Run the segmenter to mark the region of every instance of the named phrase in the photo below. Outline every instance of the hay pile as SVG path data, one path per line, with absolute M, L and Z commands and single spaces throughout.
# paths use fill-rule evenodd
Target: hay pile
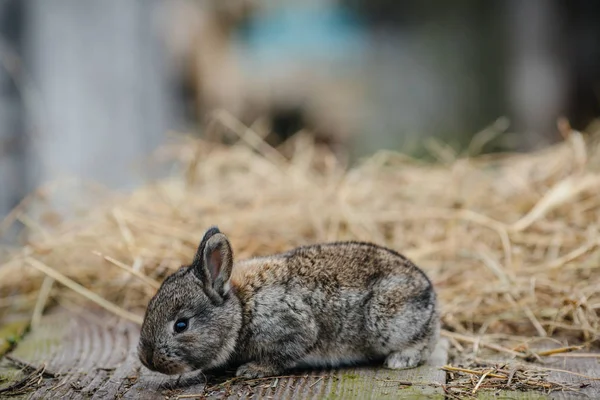
M 287 146 L 293 151 L 288 159 L 262 142 L 258 136 L 233 120 L 220 121 L 240 137 L 231 147 L 187 138 L 160 151 L 161 161 L 174 160 L 177 167 L 173 177 L 139 188 L 128 195 L 100 194 L 97 189 L 88 190 L 83 204 L 72 204 L 71 211 L 77 210 L 77 216 L 62 222 L 45 199 L 56 193 L 71 193 L 73 187 L 48 186 L 33 194 L 2 223 L 0 230 L 20 220 L 30 235 L 25 247 L 5 251 L 0 269 L 0 315 L 6 316 L 26 310 L 38 318 L 43 309 L 56 302 L 73 306 L 84 296 L 123 316 L 139 323 L 145 304 L 165 275 L 191 260 L 201 235 L 209 225 L 216 224 L 229 235 L 238 258 L 283 251 L 297 245 L 323 241 L 352 239 L 372 241 L 390 246 L 408 255 L 430 275 L 439 292 L 446 334 L 457 348 L 472 344 L 503 350 L 525 357 L 528 351 L 498 346 L 503 337 L 572 335 L 579 342 L 593 342 L 600 332 L 600 174 L 595 160 L 600 148 L 574 131 L 561 144 L 533 154 L 476 157 L 433 164 L 421 163 L 400 154 L 382 151 L 347 171 L 328 151 L 315 147 L 309 138 L 298 134 Z

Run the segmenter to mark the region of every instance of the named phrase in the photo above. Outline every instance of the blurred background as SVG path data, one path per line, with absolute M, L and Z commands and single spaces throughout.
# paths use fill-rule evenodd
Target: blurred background
M 442 0 L 213 0 L 0 0 L 0 216 L 4 215 L 29 192 L 44 182 L 70 175 L 92 180 L 115 189 L 130 189 L 157 172 L 139 168 L 139 161 L 168 140 L 167 132 L 185 132 L 201 136 L 217 111 L 233 116 L 277 147 L 301 129 L 310 132 L 313 138 L 353 162 L 380 149 L 391 149 L 426 158 L 441 146 L 455 154 L 533 150 L 561 140 L 556 119 L 566 117 L 575 129 L 585 130 L 600 113 L 600 2 L 579 0 L 459 0 L 450 2 Z

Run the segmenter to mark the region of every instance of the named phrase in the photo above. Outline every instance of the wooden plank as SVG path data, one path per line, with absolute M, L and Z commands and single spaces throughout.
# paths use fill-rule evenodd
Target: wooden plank
M 76 314 L 61 309 L 43 318 L 41 324 L 27 335 L 10 354 L 12 358 L 35 368 L 45 366 L 45 374 L 39 378 L 35 385 L 30 385 L 27 391 L 27 398 L 88 398 L 106 384 L 115 368 L 124 361 L 132 344 L 127 334 L 128 329 L 134 329 L 133 325 L 120 322 L 115 318 L 105 313 L 91 312 Z M 32 373 L 5 357 L 0 362 L 0 376 L 13 377 L 0 385 L 0 390 L 24 378 Z
M 444 399 L 444 394 L 441 385 L 445 383 L 445 373 L 438 368 L 447 362 L 447 342 L 443 339 L 437 347 L 428 364 L 414 369 L 398 371 L 375 366 L 329 370 L 298 371 L 284 377 L 249 380 L 238 380 L 230 376 L 210 377 L 205 385 L 198 381 L 203 377 L 191 376 L 178 384 L 176 379 L 158 376 L 142 369 L 139 380 L 123 397 L 155 399 L 147 393 L 156 393 L 163 389 L 163 395 L 176 397 L 198 395 L 194 398 L 261 399 L 393 399 L 400 396 L 404 399 Z
M 101 399 L 108 398 L 141 399 L 213 398 L 218 399 L 389 399 L 393 398 L 414 399 L 443 399 L 444 395 L 441 385 L 445 383 L 446 374 L 438 368 L 447 363 L 447 341 L 441 341 L 428 364 L 419 368 L 402 371 L 389 370 L 376 366 L 330 370 L 294 371 L 284 377 L 253 380 L 241 380 L 233 378 L 233 370 L 215 377 L 194 373 L 179 377 L 171 377 L 151 372 L 141 366 L 136 353 L 139 329 L 136 325 L 125 322 L 101 310 L 86 308 L 79 312 L 60 309 L 44 317 L 39 327 L 27 335 L 11 353 L 12 357 L 29 364 L 34 368 L 44 365 L 49 374 L 36 376 L 36 384 L 27 388 L 20 398 L 40 398 Z M 519 399 L 542 399 L 599 398 L 600 382 L 586 380 L 568 373 L 551 372 L 548 379 L 563 383 L 590 383 L 578 393 L 570 392 L 545 394 L 540 392 L 482 391 L 477 394 L 479 399 L 495 399 L 499 396 Z M 600 376 L 600 365 L 597 358 L 575 358 L 571 357 L 545 358 L 546 367 L 568 370 L 590 376 Z M 23 371 L 10 360 L 0 360 L 0 389 L 24 378 L 30 371 Z
M 139 328 L 133 324 L 125 322 L 101 310 L 87 309 L 83 312 L 76 312 L 59 309 L 43 318 L 40 326 L 26 336 L 10 355 L 34 367 L 45 366 L 47 374 L 39 377 L 36 384 L 29 387 L 22 397 L 34 399 L 41 398 L 100 399 L 109 398 L 138 399 L 155 399 L 176 398 L 183 395 L 195 395 L 199 398 L 269 398 L 294 399 L 298 398 L 329 399 L 384 399 L 401 397 L 408 399 L 440 399 L 444 397 L 440 385 L 445 382 L 445 373 L 438 368 L 447 362 L 447 343 L 443 340 L 436 349 L 428 365 L 405 371 L 388 370 L 377 366 L 331 370 L 297 371 L 289 377 L 272 378 L 248 381 L 234 379 L 232 374 L 205 377 L 201 374 L 191 374 L 180 377 L 170 377 L 151 372 L 141 366 L 136 353 Z M 30 371 L 23 371 L 6 357 L 0 363 L 0 376 L 9 377 L 8 381 L 0 383 L 0 389 L 24 378 Z
M 555 381 L 563 383 L 568 383 L 576 385 L 584 383 L 588 386 L 582 388 L 580 393 L 576 394 L 572 392 L 557 392 L 550 395 L 550 399 L 563 400 L 577 398 L 600 399 L 600 380 L 590 380 L 571 374 L 554 371 L 550 373 L 549 379 Z M 551 357 L 545 366 L 549 368 L 561 369 L 593 377 L 600 377 L 600 358 L 585 358 L 563 357 Z M 551 361 L 556 360 L 556 362 Z

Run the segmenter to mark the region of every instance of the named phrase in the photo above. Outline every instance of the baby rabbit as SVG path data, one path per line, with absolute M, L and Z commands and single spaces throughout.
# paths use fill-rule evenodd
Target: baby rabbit
M 412 368 L 426 361 L 433 349 L 439 336 L 439 320 L 434 289 L 425 274 L 409 260 L 394 251 L 373 244 L 357 242 L 340 242 L 299 247 L 285 253 L 241 261 L 234 264 L 231 246 L 226 236 L 213 226 L 205 233 L 192 264 L 181 268 L 166 279 L 149 303 L 142 326 L 138 351 L 140 360 L 147 368 L 166 374 L 178 374 L 199 369 L 204 370 L 223 366 L 230 363 L 240 365 L 235 375 L 251 378 L 277 375 L 290 368 L 299 367 L 335 366 L 379 360 L 387 367 L 395 369 Z

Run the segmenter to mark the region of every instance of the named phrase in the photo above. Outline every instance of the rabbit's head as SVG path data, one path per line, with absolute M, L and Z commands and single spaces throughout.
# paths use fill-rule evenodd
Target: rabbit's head
M 233 265 L 233 253 L 227 237 L 216 227 L 212 227 L 205 233 L 191 265 L 183 267 L 166 279 L 148 305 L 141 330 L 138 352 L 140 360 L 147 368 L 166 374 L 176 374 L 201 369 L 207 369 L 223 365 L 233 353 L 241 324 L 241 307 L 238 299 L 229 289 L 229 279 Z

